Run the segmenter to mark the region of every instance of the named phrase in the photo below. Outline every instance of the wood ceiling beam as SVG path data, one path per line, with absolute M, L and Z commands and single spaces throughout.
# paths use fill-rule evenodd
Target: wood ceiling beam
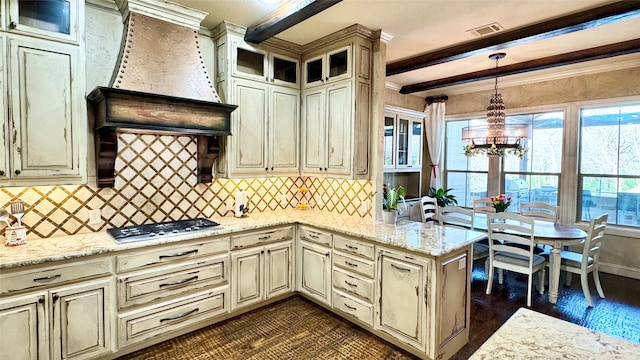
M 403 94 L 407 94 L 450 86 L 491 79 L 497 76 L 504 76 L 517 74 L 583 62 L 640 52 L 640 38 L 626 41 L 592 48 L 578 51 L 561 54 L 538 59 L 485 70 L 478 71 L 440 79 L 413 84 L 403 86 L 399 92 Z
M 491 52 L 550 38 L 561 35 L 629 19 L 640 15 L 640 1 L 621 1 L 611 4 L 535 24 L 510 31 L 502 32 L 489 37 L 446 48 L 387 64 L 386 75 L 390 76 L 426 67 L 473 56 L 487 52 Z
M 252 25 L 247 29 L 244 40 L 253 43 L 260 43 L 293 26 L 313 16 L 342 1 L 343 0 L 291 0 L 262 19 Z

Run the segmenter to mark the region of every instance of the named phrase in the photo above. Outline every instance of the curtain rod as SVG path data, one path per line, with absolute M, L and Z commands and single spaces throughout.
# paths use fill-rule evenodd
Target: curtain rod
M 425 98 L 425 100 L 427 103 L 427 105 L 431 105 L 434 102 L 443 102 L 449 99 L 447 95 L 441 95 L 439 96 L 429 96 Z

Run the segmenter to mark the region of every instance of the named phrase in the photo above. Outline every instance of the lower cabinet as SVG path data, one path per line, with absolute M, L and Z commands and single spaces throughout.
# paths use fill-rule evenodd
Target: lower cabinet
M 423 352 L 430 353 L 427 343 L 427 325 L 431 322 L 428 315 L 426 301 L 430 295 L 428 291 L 428 276 L 430 269 L 430 260 L 413 258 L 404 254 L 378 249 L 379 264 L 378 279 L 378 307 L 376 313 L 375 328 L 392 336 L 404 343 L 409 344 Z
M 331 305 L 331 248 L 301 240 L 298 244 L 298 291 L 328 305 Z
M 23 296 L 8 298 L 0 300 L 0 359 L 83 359 L 97 357 L 111 352 L 111 323 L 112 319 L 111 308 L 111 279 L 106 279 L 80 283 Z
M 232 282 L 232 303 L 231 310 L 254 304 L 278 295 L 293 291 L 292 248 L 292 241 L 283 242 L 244 250 L 232 251 L 231 256 L 233 277 Z

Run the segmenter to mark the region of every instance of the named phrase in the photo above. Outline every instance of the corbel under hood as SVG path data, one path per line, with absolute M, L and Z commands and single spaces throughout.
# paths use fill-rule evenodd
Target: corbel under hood
M 221 103 L 205 66 L 198 36 L 200 24 L 206 13 L 161 0 L 115 0 L 127 25 L 118 65 L 112 77 L 111 87 L 97 87 L 88 95 L 89 109 L 92 113 L 96 140 L 96 158 L 98 187 L 113 187 L 115 182 L 114 168 L 117 151 L 117 132 L 189 134 L 198 136 L 198 182 L 210 182 L 212 178 L 212 166 L 218 154 L 218 136 L 230 135 L 230 113 L 238 106 Z

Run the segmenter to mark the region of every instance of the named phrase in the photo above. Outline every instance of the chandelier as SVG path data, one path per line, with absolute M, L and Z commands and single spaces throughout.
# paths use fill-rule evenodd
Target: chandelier
M 495 60 L 496 64 L 495 93 L 492 95 L 487 108 L 487 126 L 472 126 L 463 128 L 462 133 L 462 140 L 470 142 L 464 148 L 466 156 L 473 156 L 479 154 L 485 154 L 490 157 L 501 157 L 507 154 L 515 155 L 521 158 L 529 150 L 521 144 L 521 140 L 527 138 L 529 134 L 529 126 L 524 124 L 505 124 L 505 105 L 501 94 L 498 93 L 498 77 L 497 73 L 498 65 L 498 61 L 507 55 L 504 53 L 496 53 L 489 55 L 489 59 Z

